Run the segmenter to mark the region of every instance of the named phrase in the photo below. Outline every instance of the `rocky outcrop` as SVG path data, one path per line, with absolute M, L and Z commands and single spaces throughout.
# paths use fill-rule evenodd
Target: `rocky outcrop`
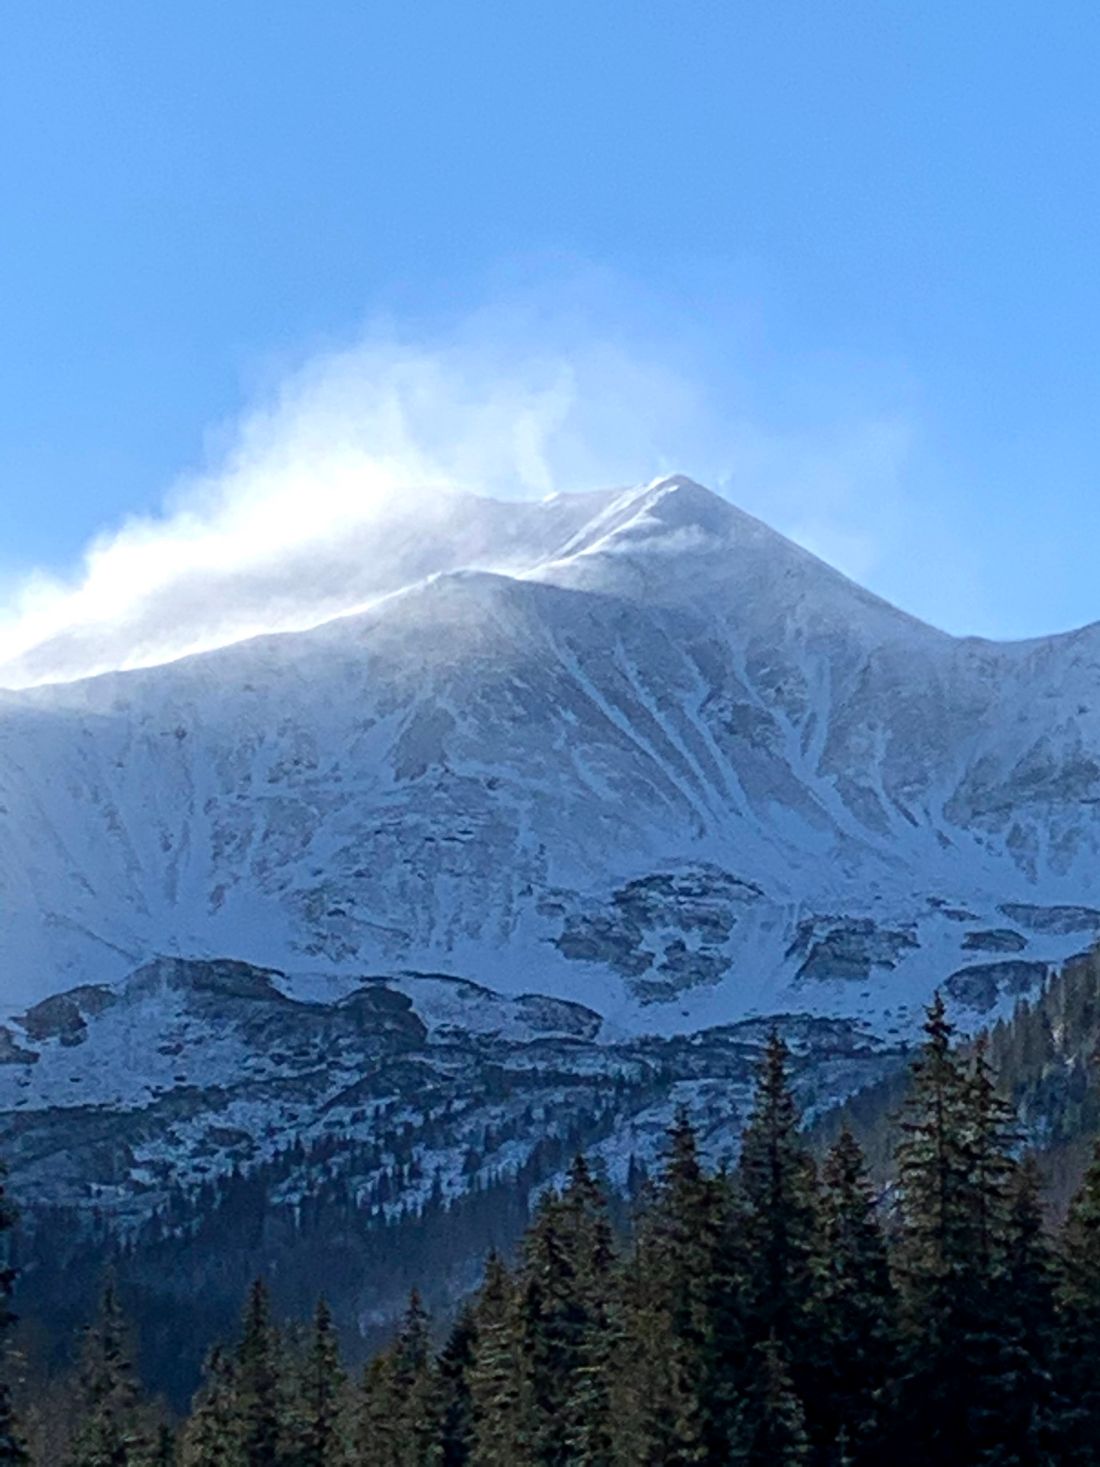
M 999 962 L 971 965 L 960 969 L 951 974 L 944 986 L 947 995 L 963 1008 L 982 1014 L 991 1012 L 1003 996 L 1015 998 L 1036 992 L 1044 980 L 1049 969 L 1046 963 L 1021 960 L 1008 960 Z
M 798 925 L 787 955 L 800 960 L 796 975 L 798 982 L 866 982 L 876 969 L 893 970 L 907 951 L 920 946 L 915 928 L 884 928 L 871 918 L 848 918 L 816 916 L 804 919 Z
M 968 932 L 963 939 L 962 946 L 964 950 L 972 950 L 1001 953 L 1019 953 L 1028 947 L 1028 939 L 1014 930 L 1005 928 L 995 928 Z
M 719 983 L 731 965 L 731 940 L 741 919 L 765 895 L 760 887 L 715 866 L 696 864 L 677 870 L 653 874 L 624 883 L 598 902 L 566 914 L 555 945 L 567 959 L 609 966 L 626 979 L 632 992 L 644 1002 L 665 1001 L 695 986 Z

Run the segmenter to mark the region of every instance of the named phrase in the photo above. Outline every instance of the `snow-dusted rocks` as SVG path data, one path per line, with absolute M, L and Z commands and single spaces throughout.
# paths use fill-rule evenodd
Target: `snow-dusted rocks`
M 52 996 L 0 1027 L 0 1145 L 24 1205 L 65 1204 L 134 1221 L 163 1203 L 169 1191 L 283 1157 L 284 1186 L 306 1188 L 309 1150 L 335 1140 L 350 1153 L 396 1133 L 418 1165 L 394 1207 L 413 1205 L 440 1190 L 448 1197 L 519 1164 L 553 1127 L 560 1136 L 579 1124 L 617 1182 L 624 1181 L 631 1159 L 653 1161 L 676 1103 L 687 1102 L 699 1113 L 709 1148 L 716 1156 L 732 1149 L 767 1026 L 753 1020 L 674 1039 L 609 1034 L 597 1013 L 573 1003 L 538 995 L 503 996 L 465 980 L 413 972 L 384 977 L 293 982 L 286 975 L 235 961 L 159 959 L 116 984 Z M 810 1107 L 878 1078 L 898 1063 L 897 1049 L 855 1023 L 801 1017 L 780 1020 L 794 1049 L 798 1086 Z M 373 1154 L 359 1181 L 368 1190 L 393 1157 Z

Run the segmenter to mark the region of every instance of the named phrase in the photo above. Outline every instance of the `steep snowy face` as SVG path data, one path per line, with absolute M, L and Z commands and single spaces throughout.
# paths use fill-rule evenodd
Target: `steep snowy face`
M 470 513 L 497 523 L 502 550 L 465 558 L 435 550 L 365 611 L 304 631 L 265 637 L 168 665 L 0 696 L 0 971 L 10 1012 L 74 984 L 113 983 L 156 954 L 234 958 L 287 971 L 290 982 L 407 968 L 467 975 L 506 993 L 537 992 L 585 1004 L 614 1032 L 689 1031 L 779 1009 L 861 1016 L 901 1033 L 937 982 L 972 1019 L 1007 1003 L 1100 931 L 1097 875 L 1100 838 L 1100 637 L 1095 630 L 1010 647 L 950 638 L 898 612 L 700 486 L 676 477 L 635 491 Z M 512 564 L 509 575 L 467 568 L 471 564 Z

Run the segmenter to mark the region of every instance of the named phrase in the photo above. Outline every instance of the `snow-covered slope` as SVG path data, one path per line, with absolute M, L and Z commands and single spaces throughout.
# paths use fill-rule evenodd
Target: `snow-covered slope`
M 512 564 L 510 575 L 452 567 L 437 540 L 403 565 L 412 582 L 361 611 L 308 630 L 259 638 L 162 666 L 0 695 L 0 970 L 8 1013 L 76 984 L 115 982 L 156 954 L 235 957 L 298 975 L 433 969 L 472 977 L 506 993 L 537 991 L 582 1003 L 602 1014 L 611 1032 L 687 1031 L 777 1009 L 860 1015 L 902 1032 L 934 984 L 944 981 L 969 1013 L 987 1012 L 1100 931 L 1100 629 L 1010 646 L 950 638 L 898 612 L 702 487 L 676 477 L 638 490 L 534 506 L 470 505 L 478 561 Z

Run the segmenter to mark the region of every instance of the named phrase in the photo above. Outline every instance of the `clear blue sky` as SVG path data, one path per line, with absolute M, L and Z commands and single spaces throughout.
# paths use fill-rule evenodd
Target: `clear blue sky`
M 1100 8 L 1090 3 L 709 3 L 325 0 L 191 0 L 174 5 L 11 0 L 0 17 L 0 570 L 72 566 L 88 537 L 131 512 L 154 509 L 173 478 L 202 459 L 206 430 L 239 412 L 270 365 L 343 341 L 380 313 L 414 336 L 516 290 L 584 279 L 579 306 L 626 340 L 668 341 L 720 407 L 726 393 L 768 433 L 828 434 L 830 421 L 879 414 L 906 422 L 910 437 L 889 539 L 866 579 L 932 620 L 1010 635 L 1100 619 L 1100 86 Z M 923 560 L 918 539 L 935 522 Z

